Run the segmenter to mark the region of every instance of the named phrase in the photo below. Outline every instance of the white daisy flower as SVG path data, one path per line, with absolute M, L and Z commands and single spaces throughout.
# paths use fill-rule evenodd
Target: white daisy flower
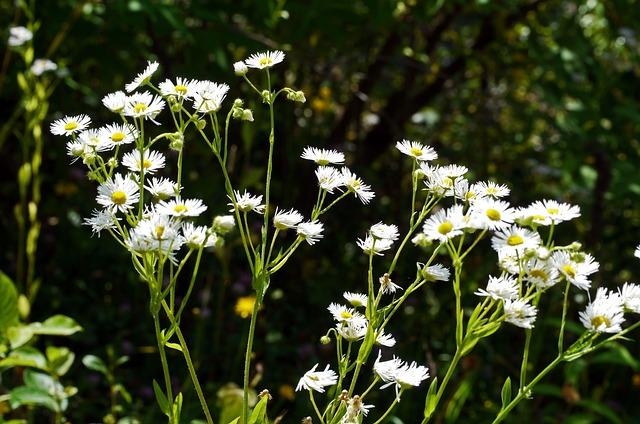
M 438 172 L 439 173 L 452 179 L 460 177 L 464 175 L 468 172 L 468 168 L 460 165 L 454 164 L 450 165 L 439 167 Z
M 589 290 L 591 283 L 588 276 L 598 271 L 599 265 L 590 254 L 577 253 L 571 254 L 565 251 L 557 251 L 552 254 L 551 260 L 554 267 L 564 276 L 566 280 L 580 289 Z
M 347 168 L 343 167 L 341 171 L 343 183 L 351 193 L 352 191 L 356 197 L 358 197 L 363 204 L 367 204 L 375 197 L 375 193 L 371 191 L 371 187 L 363 182 L 361 178 L 358 177 Z
M 112 149 L 118 146 L 131 143 L 137 139 L 139 132 L 134 126 L 127 124 L 109 124 L 100 129 L 100 137 L 108 150 Z
M 502 184 L 498 184 L 492 181 L 488 181 L 486 182 L 479 182 L 474 185 L 474 190 L 482 197 L 500 198 L 508 196 L 510 194 L 510 190 L 507 186 Z
M 535 202 L 529 207 L 530 213 L 533 215 L 540 215 L 544 216 L 552 223 L 557 224 L 562 222 L 571 220 L 580 216 L 580 208 L 566 203 L 560 203 L 554 200 L 544 200 Z
M 514 220 L 514 209 L 506 202 L 489 198 L 477 200 L 473 205 L 470 212 L 473 217 L 472 221 L 478 228 L 491 230 L 492 231 L 510 226 L 510 225 Z
M 404 154 L 412 157 L 420 161 L 429 161 L 437 159 L 438 155 L 433 148 L 428 146 L 424 146 L 422 143 L 408 140 L 405 139 L 400 142 L 397 142 L 395 146 L 400 152 Z
M 34 61 L 30 68 L 31 71 L 34 75 L 39 76 L 46 72 L 50 71 L 54 71 L 58 68 L 57 64 L 52 61 L 48 59 L 43 59 L 39 58 L 34 60 Z
M 303 219 L 303 215 L 295 209 L 292 209 L 288 211 L 284 210 L 280 210 L 276 209 L 273 219 L 274 226 L 279 230 L 284 230 L 296 227 Z
M 444 168 L 439 167 L 428 176 L 425 182 L 427 190 L 434 195 L 448 197 L 455 196 L 456 194 L 455 187 L 464 187 L 464 179 L 461 177 L 451 177 L 442 172 Z
M 429 281 L 448 281 L 450 277 L 450 272 L 447 268 L 440 264 L 436 264 L 428 267 L 422 267 L 422 263 L 417 263 L 418 267 L 421 268 L 421 275 L 424 280 Z
M 98 194 L 96 198 L 97 203 L 113 212 L 118 211 L 125 212 L 133 207 L 138 202 L 139 198 L 138 184 L 130 178 L 124 177 L 120 174 L 116 174 L 113 178 L 110 178 L 98 187 Z
M 77 140 L 73 140 L 66 143 L 67 155 L 72 157 L 72 164 L 80 158 L 84 157 L 84 155 L 92 150 L 91 148 L 81 141 Z
M 198 82 L 186 79 L 187 78 L 177 77 L 175 83 L 169 79 L 167 79 L 159 84 L 159 89 L 163 96 L 171 97 L 175 98 L 179 100 L 192 97 L 194 95 Z
M 354 307 L 367 307 L 368 297 L 366 294 L 348 292 L 344 292 L 343 297 Z
M 144 92 L 140 93 L 135 93 L 127 97 L 123 111 L 124 115 L 136 118 L 142 118 L 154 120 L 157 115 L 163 110 L 165 103 L 161 97 L 153 95 L 148 92 Z
M 377 239 L 373 237 L 368 233 L 364 240 L 360 239 L 357 240 L 357 244 L 366 254 L 382 255 L 384 251 L 389 250 L 393 244 L 393 240 L 385 239 Z
M 217 239 L 216 233 L 210 233 L 207 227 L 203 226 L 195 226 L 192 222 L 182 223 L 182 234 L 187 245 L 191 248 L 210 247 L 215 246 Z
M 401 287 L 393 282 L 390 277 L 389 274 L 386 273 L 378 279 L 381 287 L 381 292 L 384 294 L 393 294 L 398 290 L 402 290 L 402 287 Z
M 104 151 L 109 150 L 109 146 L 107 145 L 101 132 L 97 129 L 86 129 L 79 133 L 77 137 L 78 140 L 83 143 L 94 151 L 100 152 Z
M 521 259 L 520 255 L 518 251 L 503 249 L 498 252 L 498 264 L 501 270 L 513 275 L 519 275 L 521 266 Z
M 636 248 L 635 252 L 634 250 L 634 255 L 635 257 L 640 258 L 640 246 L 639 244 Z
M 486 289 L 478 289 L 474 294 L 483 297 L 490 297 L 495 300 L 513 300 L 517 299 L 519 286 L 516 278 L 508 276 L 497 277 L 489 276 L 489 280 Z
M 474 204 L 478 199 L 482 199 L 484 196 L 481 195 L 478 189 L 477 183 L 475 184 L 469 184 L 468 180 L 461 178 L 455 180 L 453 190 L 456 198 L 461 200 L 470 204 Z
M 430 179 L 436 177 L 437 172 L 438 174 L 439 166 L 437 165 L 432 165 L 427 162 L 418 162 L 419 167 L 416 171 L 416 175 L 421 179 Z
M 635 284 L 625 283 L 623 286 L 621 292 L 619 289 L 620 296 L 625 308 L 630 311 L 636 313 L 640 313 L 640 285 Z
M 495 233 L 491 240 L 492 247 L 498 252 L 503 251 L 520 256 L 523 254 L 526 249 L 534 249 L 541 245 L 541 239 L 538 233 L 515 225 L 510 226 L 512 227 L 502 229 Z
M 296 392 L 303 389 L 308 390 L 313 390 L 322 393 L 325 391 L 324 387 L 331 386 L 337 383 L 338 376 L 335 372 L 329 369 L 329 365 L 327 365 L 324 371 L 315 371 L 319 364 L 315 364 L 312 369 L 305 373 L 303 377 L 299 381 L 296 388 Z
M 391 347 L 395 346 L 396 342 L 395 338 L 390 334 L 385 334 L 383 329 L 382 329 L 376 338 L 376 339 L 375 343 L 379 345 L 387 347 Z
M 317 221 L 313 221 L 309 222 L 303 222 L 297 225 L 296 229 L 298 235 L 304 237 L 305 241 L 310 245 L 314 244 L 323 237 L 322 233 L 324 228 L 322 223 Z
M 406 364 L 398 369 L 395 376 L 396 390 L 396 399 L 400 400 L 399 395 L 400 397 L 399 391 L 402 389 L 407 389 L 413 387 L 418 387 L 421 383 L 423 381 L 429 378 L 428 368 L 417 364 L 415 361 L 410 364 Z
M 322 149 L 308 146 L 303 149 L 303 153 L 301 155 L 302 159 L 310 160 L 321 166 L 325 166 L 329 164 L 343 164 L 345 160 L 344 154 L 336 150 Z
M 401 367 L 405 363 L 394 355 L 391 360 L 381 361 L 381 351 L 379 351 L 378 356 L 373 366 L 374 372 L 383 382 L 393 384 L 395 381 L 395 377 Z
M 374 408 L 374 405 L 365 405 L 361 399 L 359 395 L 355 395 L 348 401 L 346 411 L 341 421 L 341 424 L 359 424 L 363 421 L 358 417 L 361 415 L 366 417 L 370 409 Z
M 234 216 L 230 215 L 224 215 L 220 216 L 217 216 L 214 218 L 212 227 L 215 232 L 222 235 L 226 234 L 233 230 L 235 226 L 235 220 Z
M 92 227 L 92 232 L 100 237 L 100 232 L 106 230 L 110 229 L 114 229 L 117 227 L 116 223 L 119 219 L 108 209 L 104 209 L 102 210 L 94 210 L 91 217 L 84 220 L 83 224 L 88 225 Z
M 220 84 L 210 81 L 201 81 L 195 86 L 192 98 L 193 106 L 196 111 L 200 113 L 206 113 L 217 112 L 221 107 L 222 103 L 230 87 L 226 84 Z
M 503 303 L 503 307 L 505 315 L 505 321 L 519 327 L 529 329 L 533 328 L 533 323 L 535 322 L 537 314 L 537 310 L 535 306 L 530 305 L 522 299 L 512 300 L 506 299 Z
M 274 51 L 267 51 L 259 53 L 254 54 L 244 61 L 247 67 L 252 68 L 262 69 L 269 68 L 283 61 L 285 56 L 284 52 L 278 50 Z
M 390 225 L 384 224 L 381 222 L 377 223 L 372 226 L 369 231 L 372 236 L 377 239 L 383 239 L 395 241 L 399 238 L 398 226 L 392 224 Z
M 435 240 L 443 243 L 461 234 L 464 226 L 462 211 L 462 206 L 456 205 L 448 209 L 442 209 L 433 214 L 423 225 L 423 231 L 429 240 Z
M 587 305 L 586 310 L 579 313 L 580 320 L 586 329 L 598 333 L 617 333 L 622 330 L 621 325 L 624 321 L 623 300 L 619 294 L 615 292 L 608 292 L 606 288 L 600 287 L 597 291 L 595 299 Z
M 64 118 L 56 120 L 50 125 L 50 130 L 52 134 L 57 135 L 64 135 L 69 136 L 75 133 L 81 132 L 87 128 L 91 122 L 91 120 L 88 116 L 84 114 L 73 116 L 65 116 Z
M 431 240 L 422 232 L 418 232 L 411 240 L 411 242 L 416 246 L 423 247 L 427 247 L 431 244 Z
M 144 70 L 135 77 L 134 80 L 125 86 L 126 91 L 130 93 L 142 85 L 148 82 L 153 73 L 157 70 L 159 65 L 158 62 L 154 62 L 148 61 L 147 66 Z
M 342 322 L 336 325 L 336 330 L 340 336 L 349 342 L 353 342 L 361 340 L 365 337 L 368 329 L 368 324 L 367 320 L 363 316 L 359 316 L 359 317 Z
M 124 154 L 122 160 L 122 164 L 132 172 L 139 173 L 143 170 L 145 174 L 153 174 L 158 170 L 164 168 L 165 164 L 165 157 L 161 152 L 150 150 L 146 150 L 143 152 L 142 159 L 139 151 L 134 151 Z
M 233 202 L 227 204 L 232 207 L 229 212 L 234 212 L 236 205 L 237 205 L 238 210 L 242 212 L 248 212 L 253 211 L 260 214 L 264 214 L 265 206 L 262 202 L 263 196 L 261 195 L 254 196 L 245 190 L 243 194 L 238 191 L 234 191 L 234 196 L 236 199 L 235 205 Z
M 156 209 L 158 213 L 178 217 L 193 217 L 198 216 L 204 212 L 207 208 L 200 199 L 182 199 L 177 197 L 168 201 L 160 201 L 157 206 Z
M 179 190 L 176 183 L 172 181 L 167 178 L 160 178 L 154 177 L 147 181 L 147 183 L 144 187 L 152 196 L 157 198 L 161 200 L 166 200 L 171 197 L 175 197 L 179 192 Z
M 113 112 L 117 113 L 121 113 L 124 109 L 128 99 L 127 95 L 122 91 L 118 91 L 116 92 L 107 94 L 102 98 L 102 102 L 104 106 Z
M 346 306 L 335 303 L 331 303 L 327 309 L 332 315 L 335 321 L 340 322 L 346 322 L 354 320 L 359 321 L 366 319 L 365 317 L 354 309 Z
M 523 279 L 530 284 L 532 284 L 539 289 L 546 289 L 553 286 L 560 281 L 561 277 L 559 271 L 552 265 L 551 261 L 542 260 L 534 258 L 525 262 L 523 267 L 524 273 Z
M 315 172 L 318 182 L 320 188 L 328 192 L 329 193 L 333 193 L 333 190 L 340 187 L 344 185 L 342 175 L 338 169 L 328 166 L 319 166 Z
M 233 64 L 234 72 L 236 75 L 241 76 L 246 75 L 247 71 L 248 73 L 248 68 L 246 64 L 242 61 L 238 61 Z
M 7 44 L 12 47 L 18 47 L 33 39 L 33 34 L 30 30 L 23 26 L 14 26 L 9 28 L 9 36 Z
M 174 241 L 180 237 L 180 223 L 172 217 L 165 214 L 159 213 L 157 210 L 145 215 L 143 219 L 139 221 L 134 231 L 138 236 L 143 237 L 150 241 L 157 242 L 169 242 Z

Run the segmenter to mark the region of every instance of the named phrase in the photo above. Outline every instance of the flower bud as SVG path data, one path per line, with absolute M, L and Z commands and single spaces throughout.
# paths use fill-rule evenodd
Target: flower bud
M 253 122 L 254 120 L 254 118 L 251 110 L 249 109 L 246 109 L 242 110 L 242 115 L 241 119 L 245 121 Z
M 264 90 L 261 92 L 261 96 L 263 100 L 263 102 L 269 104 L 271 101 L 271 92 L 267 90 Z
M 169 147 L 173 150 L 178 152 L 182 150 L 184 143 L 184 135 L 180 132 L 176 132 L 168 136 L 169 140 L 170 140 Z
M 206 126 L 206 120 L 202 119 L 200 119 L 195 122 L 196 127 L 200 130 L 203 130 Z
M 223 235 L 229 233 L 235 226 L 235 218 L 231 215 L 225 215 L 221 216 L 216 216 L 213 221 L 212 228 L 216 233 Z
M 236 75 L 240 76 L 244 76 L 248 72 L 248 68 L 246 64 L 242 61 L 238 61 L 233 64 L 234 71 Z
M 113 168 L 114 168 L 118 166 L 118 162 L 116 158 L 117 157 L 111 157 L 106 163 L 108 167 Z
M 424 233 L 418 233 L 417 235 L 413 237 L 411 241 L 414 245 L 425 248 L 430 246 L 432 243 L 427 237 Z
M 329 345 L 327 344 L 331 343 L 331 338 L 329 336 L 325 335 L 320 338 L 320 343 L 324 345 Z
M 244 101 L 242 99 L 238 98 L 236 99 L 235 99 L 233 104 L 233 108 L 242 108 L 244 104 Z

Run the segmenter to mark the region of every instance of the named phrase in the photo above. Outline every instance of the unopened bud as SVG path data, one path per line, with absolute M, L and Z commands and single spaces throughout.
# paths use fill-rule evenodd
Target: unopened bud
M 331 338 L 329 336 L 325 335 L 320 338 L 320 343 L 324 345 L 331 343 Z
M 254 118 L 251 110 L 249 109 L 246 109 L 242 110 L 242 115 L 241 119 L 245 121 L 253 122 L 254 120 Z
M 236 108 L 242 108 L 244 104 L 244 101 L 242 99 L 238 98 L 234 100 L 233 107 Z
M 263 90 L 261 93 L 261 97 L 262 97 L 264 103 L 270 103 L 271 101 L 271 92 L 267 90 Z
M 242 61 L 238 61 L 233 64 L 235 74 L 239 76 L 244 76 L 248 72 L 248 68 L 246 64 Z
M 195 124 L 196 126 L 199 130 L 203 130 L 206 126 L 206 120 L 202 119 L 198 119 Z

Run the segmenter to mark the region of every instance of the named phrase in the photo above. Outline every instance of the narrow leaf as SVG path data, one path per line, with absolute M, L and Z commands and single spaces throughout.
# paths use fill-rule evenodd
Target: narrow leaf
M 428 418 L 432 415 L 436 408 L 438 380 L 436 376 L 432 381 L 429 388 L 425 401 L 424 418 Z
M 503 410 L 511 401 L 511 382 L 509 376 L 505 381 L 501 393 L 502 405 Z

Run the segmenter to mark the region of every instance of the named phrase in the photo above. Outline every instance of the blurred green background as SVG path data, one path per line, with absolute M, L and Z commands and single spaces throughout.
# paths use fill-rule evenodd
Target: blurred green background
M 632 251 L 640 240 L 640 3 L 634 0 L 543 1 L 240 0 L 228 1 L 181 0 L 35 1 L 35 18 L 41 25 L 34 38 L 36 57 L 49 57 L 59 65 L 45 126 L 65 114 L 87 113 L 99 124 L 113 120 L 99 102 L 104 94 L 121 89 L 150 59 L 161 62 L 161 78 L 179 76 L 226 82 L 232 86 L 227 102 L 242 96 L 254 111 L 256 123 L 233 127 L 233 177 L 238 187 L 262 191 L 269 113 L 233 72 L 232 63 L 258 51 L 282 49 L 288 58 L 273 70 L 277 82 L 305 91 L 305 105 L 282 104 L 276 108 L 277 147 L 272 191 L 276 204 L 308 211 L 315 198 L 313 167 L 297 158 L 306 144 L 346 151 L 349 164 L 378 194 L 367 208 L 350 198 L 329 214 L 324 240 L 312 247 L 305 247 L 275 279 L 259 321 L 255 351 L 259 390 L 267 387 L 274 397 L 270 415 L 285 414 L 283 422 L 297 422 L 309 413 L 306 397 L 292 393 L 299 377 L 314 364 L 334 362 L 334 349 L 318 342 L 332 323 L 326 307 L 346 290 L 365 290 L 366 260 L 354 244 L 370 225 L 382 220 L 405 228 L 411 192 L 410 166 L 392 146 L 401 138 L 417 139 L 436 148 L 443 162 L 469 166 L 473 179 L 492 179 L 512 187 L 511 203 L 522 206 L 541 198 L 553 198 L 582 206 L 583 218 L 560 227 L 558 241 L 581 241 L 602 265 L 595 282 L 610 287 L 636 280 L 640 266 Z M 108 237 L 90 237 L 90 229 L 79 224 L 94 208 L 95 185 L 86 180 L 81 164 L 69 165 L 63 140 L 45 132 L 42 171 L 41 229 L 35 274 L 42 282 L 30 316 L 34 321 L 61 312 L 74 318 L 86 329 L 67 342 L 77 355 L 93 354 L 105 357 L 108 349 L 131 358 L 116 374 L 134 398 L 125 411 L 145 423 L 162 421 L 150 384 L 160 373 L 145 289 L 130 269 L 128 255 Z M 581 423 L 640 422 L 640 346 L 634 342 L 569 364 L 543 381 L 532 400 L 521 405 L 509 422 Z M 233 312 L 237 298 L 250 294 L 250 282 L 233 236 L 224 250 L 207 254 L 191 310 L 183 322 L 210 404 L 215 405 L 224 384 L 241 382 L 243 346 L 248 322 Z M 516 376 L 525 333 L 514 327 L 505 327 L 468 356 L 449 391 L 437 422 L 488 422 L 500 407 L 500 388 L 506 376 Z M 15 276 L 18 240 L 13 209 L 19 198 L 16 176 L 21 159 L 20 91 L 15 78 L 24 65 L 2 45 L 0 121 L 4 126 L 0 160 L 0 270 Z M 399 341 L 394 351 L 403 358 L 427 364 L 435 376 L 454 350 L 451 289 L 445 284 L 430 287 L 411 300 L 389 329 Z M 186 143 L 187 193 L 204 199 L 213 215 L 227 211 L 221 176 L 206 149 L 195 141 Z M 100 422 L 108 410 L 108 387 L 103 378 L 77 361 L 66 378 L 79 388 L 66 415 L 74 423 Z M 553 358 L 557 320 L 562 295 L 557 290 L 542 303 L 531 355 L 535 370 Z M 497 268 L 487 240 L 473 257 L 464 282 L 467 306 L 475 303 L 472 293 Z M 199 406 L 178 352 L 174 352 L 175 385 L 186 393 L 184 418 L 198 418 Z M 395 423 L 415 423 L 423 408 L 426 385 L 403 396 Z M 0 0 L 0 29 L 26 22 L 12 0 Z M 415 263 L 426 257 L 413 248 L 397 269 L 401 286 L 413 277 Z M 586 298 L 575 298 L 569 313 L 575 322 Z M 384 392 L 380 404 L 386 404 L 392 393 Z M 47 423 L 46 413 L 35 417 Z

